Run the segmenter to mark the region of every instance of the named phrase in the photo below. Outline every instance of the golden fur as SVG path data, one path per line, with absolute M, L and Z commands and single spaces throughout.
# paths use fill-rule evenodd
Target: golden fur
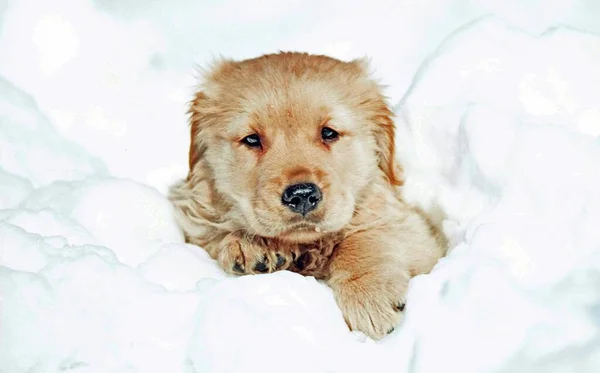
M 446 242 L 423 213 L 403 201 L 400 194 L 401 170 L 395 159 L 394 128 L 390 110 L 378 86 L 369 76 L 367 63 L 362 60 L 343 62 L 329 57 L 297 53 L 278 53 L 242 61 L 222 60 L 211 68 L 190 106 L 191 139 L 188 177 L 171 188 L 170 197 L 188 242 L 201 246 L 230 274 L 264 273 L 286 269 L 323 279 L 330 285 L 349 327 L 379 340 L 400 322 L 409 279 L 415 275 L 429 272 L 446 250 Z M 321 189 L 323 197 L 317 208 L 303 218 L 282 205 L 282 191 L 289 185 L 302 182 L 314 183 Z M 336 141 L 326 143 L 320 135 L 325 126 L 340 133 Z M 248 147 L 242 140 L 253 133 L 260 136 L 261 148 Z

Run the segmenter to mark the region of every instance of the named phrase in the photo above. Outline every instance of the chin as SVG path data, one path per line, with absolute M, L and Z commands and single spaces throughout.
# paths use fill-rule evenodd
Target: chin
M 317 241 L 327 235 L 327 232 L 322 231 L 318 226 L 313 226 L 307 225 L 307 226 L 295 228 L 285 231 L 277 236 L 278 239 L 294 243 L 308 243 L 312 242 Z
M 333 222 L 326 220 L 320 220 L 316 222 L 312 222 L 308 220 L 305 220 L 288 228 L 283 230 L 274 237 L 280 240 L 292 243 L 306 244 L 320 241 L 328 237 L 335 235 L 341 231 L 347 226 L 348 222 L 341 220 Z

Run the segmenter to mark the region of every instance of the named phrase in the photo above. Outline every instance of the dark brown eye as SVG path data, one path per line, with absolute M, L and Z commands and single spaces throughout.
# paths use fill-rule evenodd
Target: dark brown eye
M 255 134 L 254 134 L 247 136 L 242 139 L 241 142 L 249 147 L 256 148 L 261 147 L 261 141 L 259 135 Z
M 321 136 L 323 140 L 323 141 L 330 142 L 334 141 L 339 138 L 339 133 L 332 129 L 328 127 L 324 127 L 321 131 Z

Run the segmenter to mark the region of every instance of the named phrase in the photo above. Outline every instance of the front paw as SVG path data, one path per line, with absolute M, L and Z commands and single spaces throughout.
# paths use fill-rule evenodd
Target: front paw
M 331 284 L 338 304 L 342 311 L 346 322 L 351 330 L 360 331 L 373 339 L 378 340 L 392 332 L 402 319 L 405 302 L 405 295 L 408 284 L 408 277 L 401 274 L 392 275 L 373 273 L 360 276 L 351 276 L 344 281 Z
M 220 245 L 218 258 L 217 259 L 219 264 L 227 273 L 239 275 L 250 274 L 269 273 L 287 269 L 293 262 L 293 258 L 291 252 L 282 251 L 275 247 L 270 248 L 267 242 L 259 238 L 251 239 L 241 234 L 231 233 L 223 239 Z

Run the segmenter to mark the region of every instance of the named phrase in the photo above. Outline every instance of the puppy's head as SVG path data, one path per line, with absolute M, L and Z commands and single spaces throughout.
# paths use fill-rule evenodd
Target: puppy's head
M 349 223 L 367 186 L 376 180 L 400 185 L 394 158 L 394 129 L 390 111 L 376 83 L 369 79 L 365 61 L 343 62 L 332 58 L 298 53 L 280 53 L 238 62 L 226 60 L 218 62 L 205 76 L 205 82 L 190 106 L 191 122 L 190 177 L 201 168 L 203 173 L 211 175 L 216 195 L 227 200 L 234 211 L 229 213 L 251 233 L 266 237 L 275 237 L 298 242 L 315 240 L 323 234 L 340 230 Z

